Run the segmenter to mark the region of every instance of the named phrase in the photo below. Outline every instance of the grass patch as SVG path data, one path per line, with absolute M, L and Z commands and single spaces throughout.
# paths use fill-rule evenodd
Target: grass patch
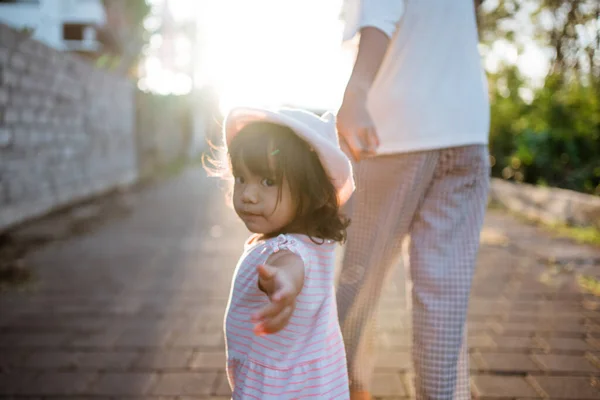
M 565 225 L 559 224 L 544 224 L 540 224 L 546 229 L 555 234 L 562 236 L 568 237 L 573 239 L 578 243 L 595 245 L 596 246 L 600 246 L 600 230 L 593 227 L 573 227 Z
M 179 175 L 188 168 L 193 166 L 202 165 L 202 161 L 201 157 L 188 158 L 188 157 L 183 156 L 170 163 L 158 169 L 153 178 L 156 180 L 160 180 L 169 179 L 175 177 Z
M 183 157 L 181 157 L 168 165 L 163 170 L 160 175 L 164 178 L 168 178 L 176 176 L 180 174 L 186 167 L 190 165 L 190 161 Z
M 600 297 L 600 282 L 597 277 L 586 275 L 581 274 L 577 276 L 577 282 L 579 286 L 583 291 L 591 294 L 597 297 Z

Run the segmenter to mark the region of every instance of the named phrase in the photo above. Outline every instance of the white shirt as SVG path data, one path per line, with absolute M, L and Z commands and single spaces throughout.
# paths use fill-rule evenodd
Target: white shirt
M 475 144 L 487 144 L 490 118 L 486 79 L 478 49 L 478 38 L 474 5 L 472 0 L 345 0 L 343 15 L 345 22 L 344 40 L 350 40 L 364 27 L 371 26 L 379 29 L 391 38 L 390 44 L 379 71 L 369 93 L 367 105 L 380 139 L 379 154 L 399 153 L 452 147 Z

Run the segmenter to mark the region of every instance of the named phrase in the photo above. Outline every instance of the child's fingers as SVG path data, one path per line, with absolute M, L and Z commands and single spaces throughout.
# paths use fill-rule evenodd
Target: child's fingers
M 272 296 L 272 301 L 286 304 L 290 301 L 292 297 L 292 293 L 291 289 L 286 286 L 281 286 Z
M 294 309 L 290 306 L 285 306 L 282 311 L 272 318 L 270 318 L 258 324 L 255 328 L 255 333 L 258 335 L 267 334 L 271 334 L 276 333 L 283 329 L 288 323 Z
M 287 305 L 280 302 L 271 302 L 265 306 L 253 315 L 252 318 L 253 321 L 260 321 L 274 316 L 281 312 Z
M 258 265 L 257 270 L 259 277 L 259 279 L 266 280 L 272 280 L 275 275 L 277 271 L 277 269 L 273 267 L 266 264 L 262 265 Z

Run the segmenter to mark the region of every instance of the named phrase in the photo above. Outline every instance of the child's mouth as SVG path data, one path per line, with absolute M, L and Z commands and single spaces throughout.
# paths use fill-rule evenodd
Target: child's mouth
M 261 215 L 257 213 L 256 213 L 245 212 L 241 213 L 242 218 L 247 218 L 254 219 L 260 217 Z

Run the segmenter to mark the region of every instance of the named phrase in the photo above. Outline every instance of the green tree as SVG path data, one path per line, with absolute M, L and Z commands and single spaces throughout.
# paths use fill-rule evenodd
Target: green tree
M 519 25 L 515 23 L 518 13 L 528 13 L 538 45 L 552 50 L 553 55 L 550 61 L 550 69 L 542 87 L 533 89 L 533 99 L 529 102 L 524 100 L 521 92 L 532 87 L 514 65 L 505 65 L 497 72 L 489 75 L 492 109 L 492 120 L 490 136 L 490 148 L 494 158 L 493 175 L 531 183 L 544 184 L 592 193 L 600 194 L 600 2 L 593 0 L 544 0 L 532 1 L 500 0 L 493 6 L 481 7 L 478 12 L 480 35 L 483 44 L 488 46 L 501 39 L 511 42 L 519 48 Z
M 102 0 L 107 20 L 105 26 L 99 28 L 103 42 L 107 44 L 105 53 L 97 61 L 98 66 L 111 69 L 120 74 L 135 74 L 134 70 L 142 55 L 144 47 L 148 43 L 151 36 L 159 27 L 148 29 L 144 22 L 153 9 L 146 0 Z

